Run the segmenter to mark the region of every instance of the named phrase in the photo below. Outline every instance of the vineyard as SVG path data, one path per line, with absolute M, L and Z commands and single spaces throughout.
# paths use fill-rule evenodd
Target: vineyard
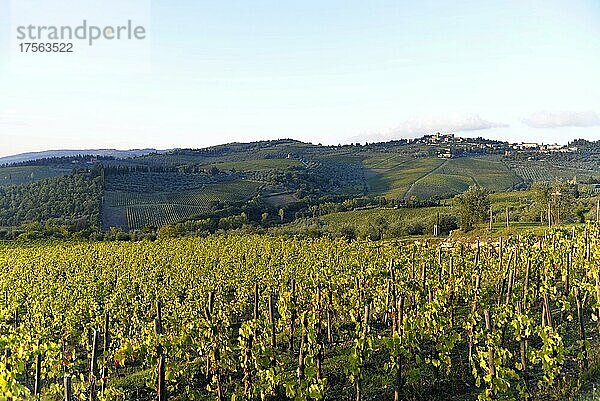
M 439 173 L 446 175 L 455 175 L 471 179 L 479 185 L 495 191 L 502 191 L 510 188 L 519 183 L 519 179 L 504 163 L 497 161 L 492 157 L 486 158 L 464 158 L 450 159 L 445 165 L 440 168 Z
M 593 174 L 592 172 L 568 167 L 556 166 L 551 165 L 548 163 L 543 163 L 546 165 L 542 165 L 536 164 L 518 165 L 514 167 L 514 172 L 528 182 L 550 182 L 559 179 L 572 179 L 575 177 L 582 178 L 586 178 Z
M 218 202 L 231 202 L 249 199 L 256 193 L 260 184 L 256 182 L 244 180 L 235 180 L 220 184 L 204 185 L 202 188 L 188 191 L 143 193 L 116 191 L 105 191 L 104 196 L 104 221 L 114 224 L 114 215 L 122 213 L 129 229 L 141 229 L 147 226 L 159 227 L 163 225 L 175 223 L 209 211 L 212 205 Z
M 160 227 L 167 224 L 173 224 L 206 212 L 209 210 L 209 206 L 199 206 L 175 204 L 157 204 L 153 205 L 135 205 L 126 207 L 126 218 L 130 229 L 142 229 L 147 226 L 156 227 Z
M 582 375 L 598 366 L 600 294 L 600 227 L 590 225 L 571 230 L 555 229 L 543 237 L 517 236 L 490 242 L 381 242 L 246 236 L 225 236 L 131 243 L 0 244 L 1 318 L 0 399 L 84 400 L 115 400 L 354 399 L 465 399 L 557 399 L 578 389 Z

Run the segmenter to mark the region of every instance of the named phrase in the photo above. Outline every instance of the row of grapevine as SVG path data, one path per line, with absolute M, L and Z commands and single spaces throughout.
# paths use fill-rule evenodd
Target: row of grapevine
M 105 191 L 103 200 L 104 204 L 108 209 L 117 208 L 124 211 L 129 229 L 141 229 L 148 225 L 157 227 L 178 222 L 209 211 L 212 206 L 219 202 L 228 202 L 244 201 L 256 194 L 259 183 L 250 181 L 238 180 L 215 185 L 207 185 L 203 188 L 189 191 L 144 193 L 133 192 Z
M 553 399 L 577 387 L 580 376 L 598 361 L 600 294 L 600 231 L 596 225 L 571 230 L 555 229 L 543 237 L 517 236 L 493 242 L 381 242 L 246 236 L 219 236 L 161 241 L 154 243 L 99 243 L 34 245 L 4 244 L 0 249 L 0 267 L 6 272 L 0 279 L 5 302 L 0 302 L 0 344 L 6 351 L 0 361 L 0 398 L 24 399 L 36 393 L 47 399 L 62 398 L 67 388 L 71 399 L 153 399 L 233 399 L 448 399 Z M 119 384 L 123 376 L 147 371 L 147 389 L 134 394 Z
M 200 206 L 173 204 L 158 204 L 154 205 L 140 205 L 128 206 L 126 209 L 126 214 L 128 225 L 130 229 L 141 229 L 147 226 L 159 227 L 168 224 L 176 223 L 192 216 L 204 213 L 209 210 L 208 206 Z
M 195 206 L 203 206 L 208 207 L 212 202 L 216 202 L 220 200 L 218 195 L 214 191 L 204 190 L 197 190 L 193 191 L 188 191 L 177 193 L 147 193 L 115 192 L 105 192 L 104 202 L 110 207 L 123 207 L 141 205 L 176 204 Z

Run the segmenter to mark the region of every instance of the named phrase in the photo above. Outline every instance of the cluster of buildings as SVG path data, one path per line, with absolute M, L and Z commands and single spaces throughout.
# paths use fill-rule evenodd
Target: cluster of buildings
M 553 144 L 524 143 L 523 142 L 519 144 L 509 144 L 512 151 L 521 152 L 525 151 L 530 152 L 542 152 L 546 153 L 561 152 L 577 152 L 577 146 L 570 147 L 565 145 Z
M 463 156 L 469 154 L 502 154 L 507 156 L 512 154 L 533 152 L 538 153 L 553 153 L 558 152 L 562 153 L 573 152 L 577 152 L 577 147 L 557 144 L 519 143 L 511 143 L 486 139 L 481 137 L 475 138 L 465 138 L 456 136 L 452 134 L 435 133 L 411 140 L 411 144 L 418 144 L 441 147 L 436 154 L 440 158 L 449 159 L 455 157 Z

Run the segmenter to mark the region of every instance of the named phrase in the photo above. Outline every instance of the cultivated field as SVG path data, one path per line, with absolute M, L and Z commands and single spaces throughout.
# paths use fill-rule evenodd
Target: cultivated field
M 555 399 L 575 393 L 599 364 L 600 328 L 596 320 L 599 301 L 599 227 L 590 225 L 573 229 L 555 229 L 539 237 L 528 235 L 478 242 L 381 242 L 285 238 L 252 235 L 130 243 L 11 243 L 0 245 L 0 289 L 5 295 L 0 307 L 0 342 L 6 351 L 0 364 L 0 398 L 58 400 L 67 391 L 76 399 L 147 400 L 305 399 L 341 400 L 402 399 L 429 400 Z

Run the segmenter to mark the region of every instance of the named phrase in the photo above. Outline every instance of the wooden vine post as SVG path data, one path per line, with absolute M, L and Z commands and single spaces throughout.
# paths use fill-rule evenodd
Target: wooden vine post
M 271 346 L 275 351 L 276 345 L 277 347 L 276 338 L 276 332 L 275 309 L 275 304 L 274 295 L 275 294 L 271 293 L 269 294 L 268 303 L 269 320 L 271 331 Z
M 333 320 L 333 314 L 332 310 L 333 304 L 333 293 L 331 287 L 329 287 L 328 294 L 327 307 L 326 311 L 327 317 L 327 340 L 329 344 L 333 344 L 334 340 L 333 335 L 333 326 L 332 328 Z
M 297 376 L 300 386 L 305 374 L 305 349 L 307 338 L 307 319 L 306 312 L 303 312 L 301 318 L 301 338 L 300 342 L 298 358 L 298 363 Z
M 361 329 L 364 333 L 368 333 L 369 329 L 370 303 L 366 302 L 364 310 L 364 315 L 362 319 L 362 325 Z M 355 401 L 362 401 L 362 386 L 360 374 L 355 378 L 355 392 L 356 396 Z M 362 355 L 364 344 L 359 351 Z
M 493 333 L 491 317 L 489 308 L 484 311 L 485 324 L 487 333 L 487 338 L 488 346 L 487 344 L 488 352 L 488 372 L 493 379 L 496 376 L 495 363 L 495 354 L 493 342 Z
M 221 375 L 219 366 L 220 356 L 218 347 L 215 351 L 215 356 L 213 376 L 216 383 L 217 397 L 218 401 L 224 401 L 224 396 L 223 391 L 221 383 Z M 208 296 L 207 307 L 206 305 L 205 311 L 206 319 L 210 327 L 211 327 L 212 335 L 216 337 L 218 333 L 216 327 L 212 321 L 212 317 L 214 309 L 214 305 L 215 295 L 214 291 L 211 291 Z M 211 372 L 210 360 L 207 358 L 206 365 L 206 376 L 208 377 Z
M 97 364 L 98 344 L 98 331 L 94 328 L 92 335 L 92 345 L 90 362 L 89 383 L 89 397 L 90 401 L 96 400 L 96 384 L 97 370 L 98 362 Z
M 322 380 L 322 364 L 324 356 L 323 353 L 323 346 L 321 340 L 321 328 L 322 324 L 321 317 L 322 312 L 321 303 L 321 290 L 320 285 L 317 285 L 317 320 L 315 329 L 316 341 L 318 347 L 318 351 L 316 357 L 317 380 Z
M 527 340 L 523 329 L 519 334 L 520 339 L 519 343 L 520 357 L 521 368 L 523 375 L 523 380 L 525 384 L 525 387 L 527 387 L 527 360 L 526 356 L 527 348 Z M 517 315 L 522 316 L 523 314 L 523 305 L 521 301 L 517 301 Z
M 167 401 L 167 393 L 165 377 L 165 356 L 161 345 L 158 345 L 158 352 L 159 353 L 158 360 L 158 390 L 157 388 L 158 401 Z
M 402 374 L 403 362 L 402 355 L 400 352 L 396 357 L 396 368 L 394 384 L 394 401 L 400 401 L 403 397 L 403 378 Z M 401 294 L 398 304 L 397 310 L 398 314 L 397 323 L 397 332 L 402 345 L 403 342 L 403 334 L 404 312 L 404 303 L 405 297 Z
M 296 285 L 295 280 L 292 279 L 291 284 L 290 307 L 290 315 L 291 313 L 290 322 L 289 348 L 290 353 L 294 353 L 294 336 L 296 316 L 296 308 L 295 304 L 296 302 Z
M 589 367 L 588 356 L 586 341 L 585 320 L 584 316 L 585 298 L 582 301 L 578 288 L 575 288 L 575 297 L 576 301 L 579 331 L 579 335 L 581 342 L 581 349 L 583 356 L 581 363 L 581 367 L 583 371 L 587 371 L 588 367 Z
M 475 286 L 473 296 L 473 300 L 471 306 L 471 315 L 474 315 L 477 310 L 478 306 L 478 300 L 481 278 L 481 273 L 478 273 L 475 279 Z M 468 329 L 468 358 L 471 364 L 473 361 L 473 357 L 472 359 L 473 354 L 474 342 L 474 330 L 475 326 Z M 473 324 L 475 325 L 476 323 L 474 320 Z
M 110 319 L 108 311 L 105 314 L 105 318 L 103 336 L 103 353 L 106 355 L 103 361 L 101 391 L 103 395 L 106 392 L 108 377 L 108 366 L 109 360 L 106 354 L 109 350 L 110 346 L 109 327 L 110 323 Z
M 63 380 L 64 382 L 64 401 L 72 401 L 72 389 L 71 378 L 69 375 L 65 375 Z
M 157 300 L 156 307 L 156 316 L 154 321 L 155 333 L 158 340 L 157 349 L 157 397 L 158 401 L 167 401 L 167 393 L 165 375 L 166 356 L 165 356 L 163 348 L 160 342 L 159 336 L 163 334 L 162 315 L 162 308 L 160 300 Z
M 35 358 L 35 377 L 34 392 L 34 396 L 39 399 L 41 392 L 41 367 L 42 357 L 40 343 L 40 338 L 37 341 L 37 352 Z

